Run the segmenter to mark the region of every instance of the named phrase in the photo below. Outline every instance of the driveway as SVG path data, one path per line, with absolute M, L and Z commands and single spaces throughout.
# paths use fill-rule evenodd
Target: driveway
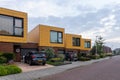
M 54 67 L 54 66 L 47 64 L 43 66 L 44 65 L 35 65 L 29 66 L 29 64 L 18 62 L 14 63 L 23 70 L 22 71 L 22 72 L 26 72 L 30 71 L 43 69 L 47 68 Z

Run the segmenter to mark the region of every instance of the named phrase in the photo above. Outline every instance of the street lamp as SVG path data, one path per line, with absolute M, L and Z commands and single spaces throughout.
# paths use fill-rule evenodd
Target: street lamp
M 99 36 L 96 36 L 96 56 L 97 54 L 97 37 Z

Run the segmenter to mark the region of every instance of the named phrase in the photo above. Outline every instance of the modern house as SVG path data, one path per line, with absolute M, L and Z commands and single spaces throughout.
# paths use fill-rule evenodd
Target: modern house
M 82 47 L 81 44 L 82 46 L 81 39 L 82 39 L 81 35 L 69 34 L 65 34 L 65 45 L 66 53 L 72 52 L 75 53 L 79 53 Z
M 37 43 L 38 45 L 39 52 L 41 50 L 45 50 L 46 48 L 51 47 L 55 50 L 55 53 L 68 53 L 70 52 L 75 53 L 86 52 L 90 50 L 91 48 L 91 39 L 83 39 L 81 35 L 70 34 L 66 34 L 64 31 L 64 28 L 60 28 L 51 26 L 43 25 L 39 24 L 38 26 L 34 28 L 31 32 L 28 33 L 28 42 L 31 43 Z
M 32 31 L 28 33 L 28 42 L 31 43 L 37 43 L 38 45 L 38 49 L 40 50 L 44 50 L 49 47 L 55 48 L 54 49 L 57 54 L 58 53 L 62 51 L 64 52 L 65 41 L 64 37 L 65 39 L 65 35 L 64 28 L 52 27 L 54 26 L 50 27 L 52 26 L 42 25 L 38 25 L 37 27 L 32 30 Z
M 20 61 L 22 57 L 23 56 L 28 52 L 34 50 L 38 51 L 42 51 L 49 47 L 54 49 L 55 53 L 68 53 L 70 52 L 75 53 L 88 52 L 91 48 L 91 39 L 83 39 L 81 35 L 71 34 L 66 34 L 64 28 L 54 27 L 55 26 L 42 25 L 40 24 L 37 26 L 32 30 L 28 33 L 27 32 L 27 24 L 28 20 L 27 17 L 27 13 L 22 12 L 8 9 L 2 8 L 0 8 L 0 52 L 11 52 L 15 53 L 16 57 L 16 61 Z
M 111 48 L 107 46 L 103 46 L 103 52 L 107 54 L 112 54 L 112 49 Z
M 27 13 L 17 11 L 3 8 L 0 8 L 0 52 L 16 52 L 20 53 L 20 44 L 22 43 L 26 43 L 27 41 Z

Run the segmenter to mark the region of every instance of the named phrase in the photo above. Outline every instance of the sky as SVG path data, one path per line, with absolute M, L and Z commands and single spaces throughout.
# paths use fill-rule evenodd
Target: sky
M 82 35 L 83 38 L 88 38 L 92 39 L 92 41 L 93 45 L 96 38 L 96 36 L 102 36 L 105 40 L 105 45 L 106 45 L 113 48 L 111 49 L 119 48 L 120 46 L 120 35 L 119 37 L 120 31 L 120 5 L 120 0 L 80 0 L 0 0 L 0 7 L 2 7 L 16 10 L 28 13 L 28 31 L 30 31 L 36 26 L 39 24 L 43 24 L 48 25 L 65 28 L 65 32 L 67 33 L 78 34 Z

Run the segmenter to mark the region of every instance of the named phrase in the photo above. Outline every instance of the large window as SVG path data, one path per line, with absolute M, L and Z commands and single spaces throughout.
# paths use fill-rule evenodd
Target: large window
M 62 32 L 54 31 L 50 31 L 50 39 L 52 43 L 63 43 L 63 36 Z
M 0 35 L 4 35 L 17 36 L 23 36 L 23 19 L 9 16 L 1 15 L 0 13 Z
M 77 38 L 73 37 L 73 46 L 80 46 L 80 38 Z
M 90 41 L 85 41 L 85 45 L 84 43 L 85 48 L 90 48 L 91 46 Z

